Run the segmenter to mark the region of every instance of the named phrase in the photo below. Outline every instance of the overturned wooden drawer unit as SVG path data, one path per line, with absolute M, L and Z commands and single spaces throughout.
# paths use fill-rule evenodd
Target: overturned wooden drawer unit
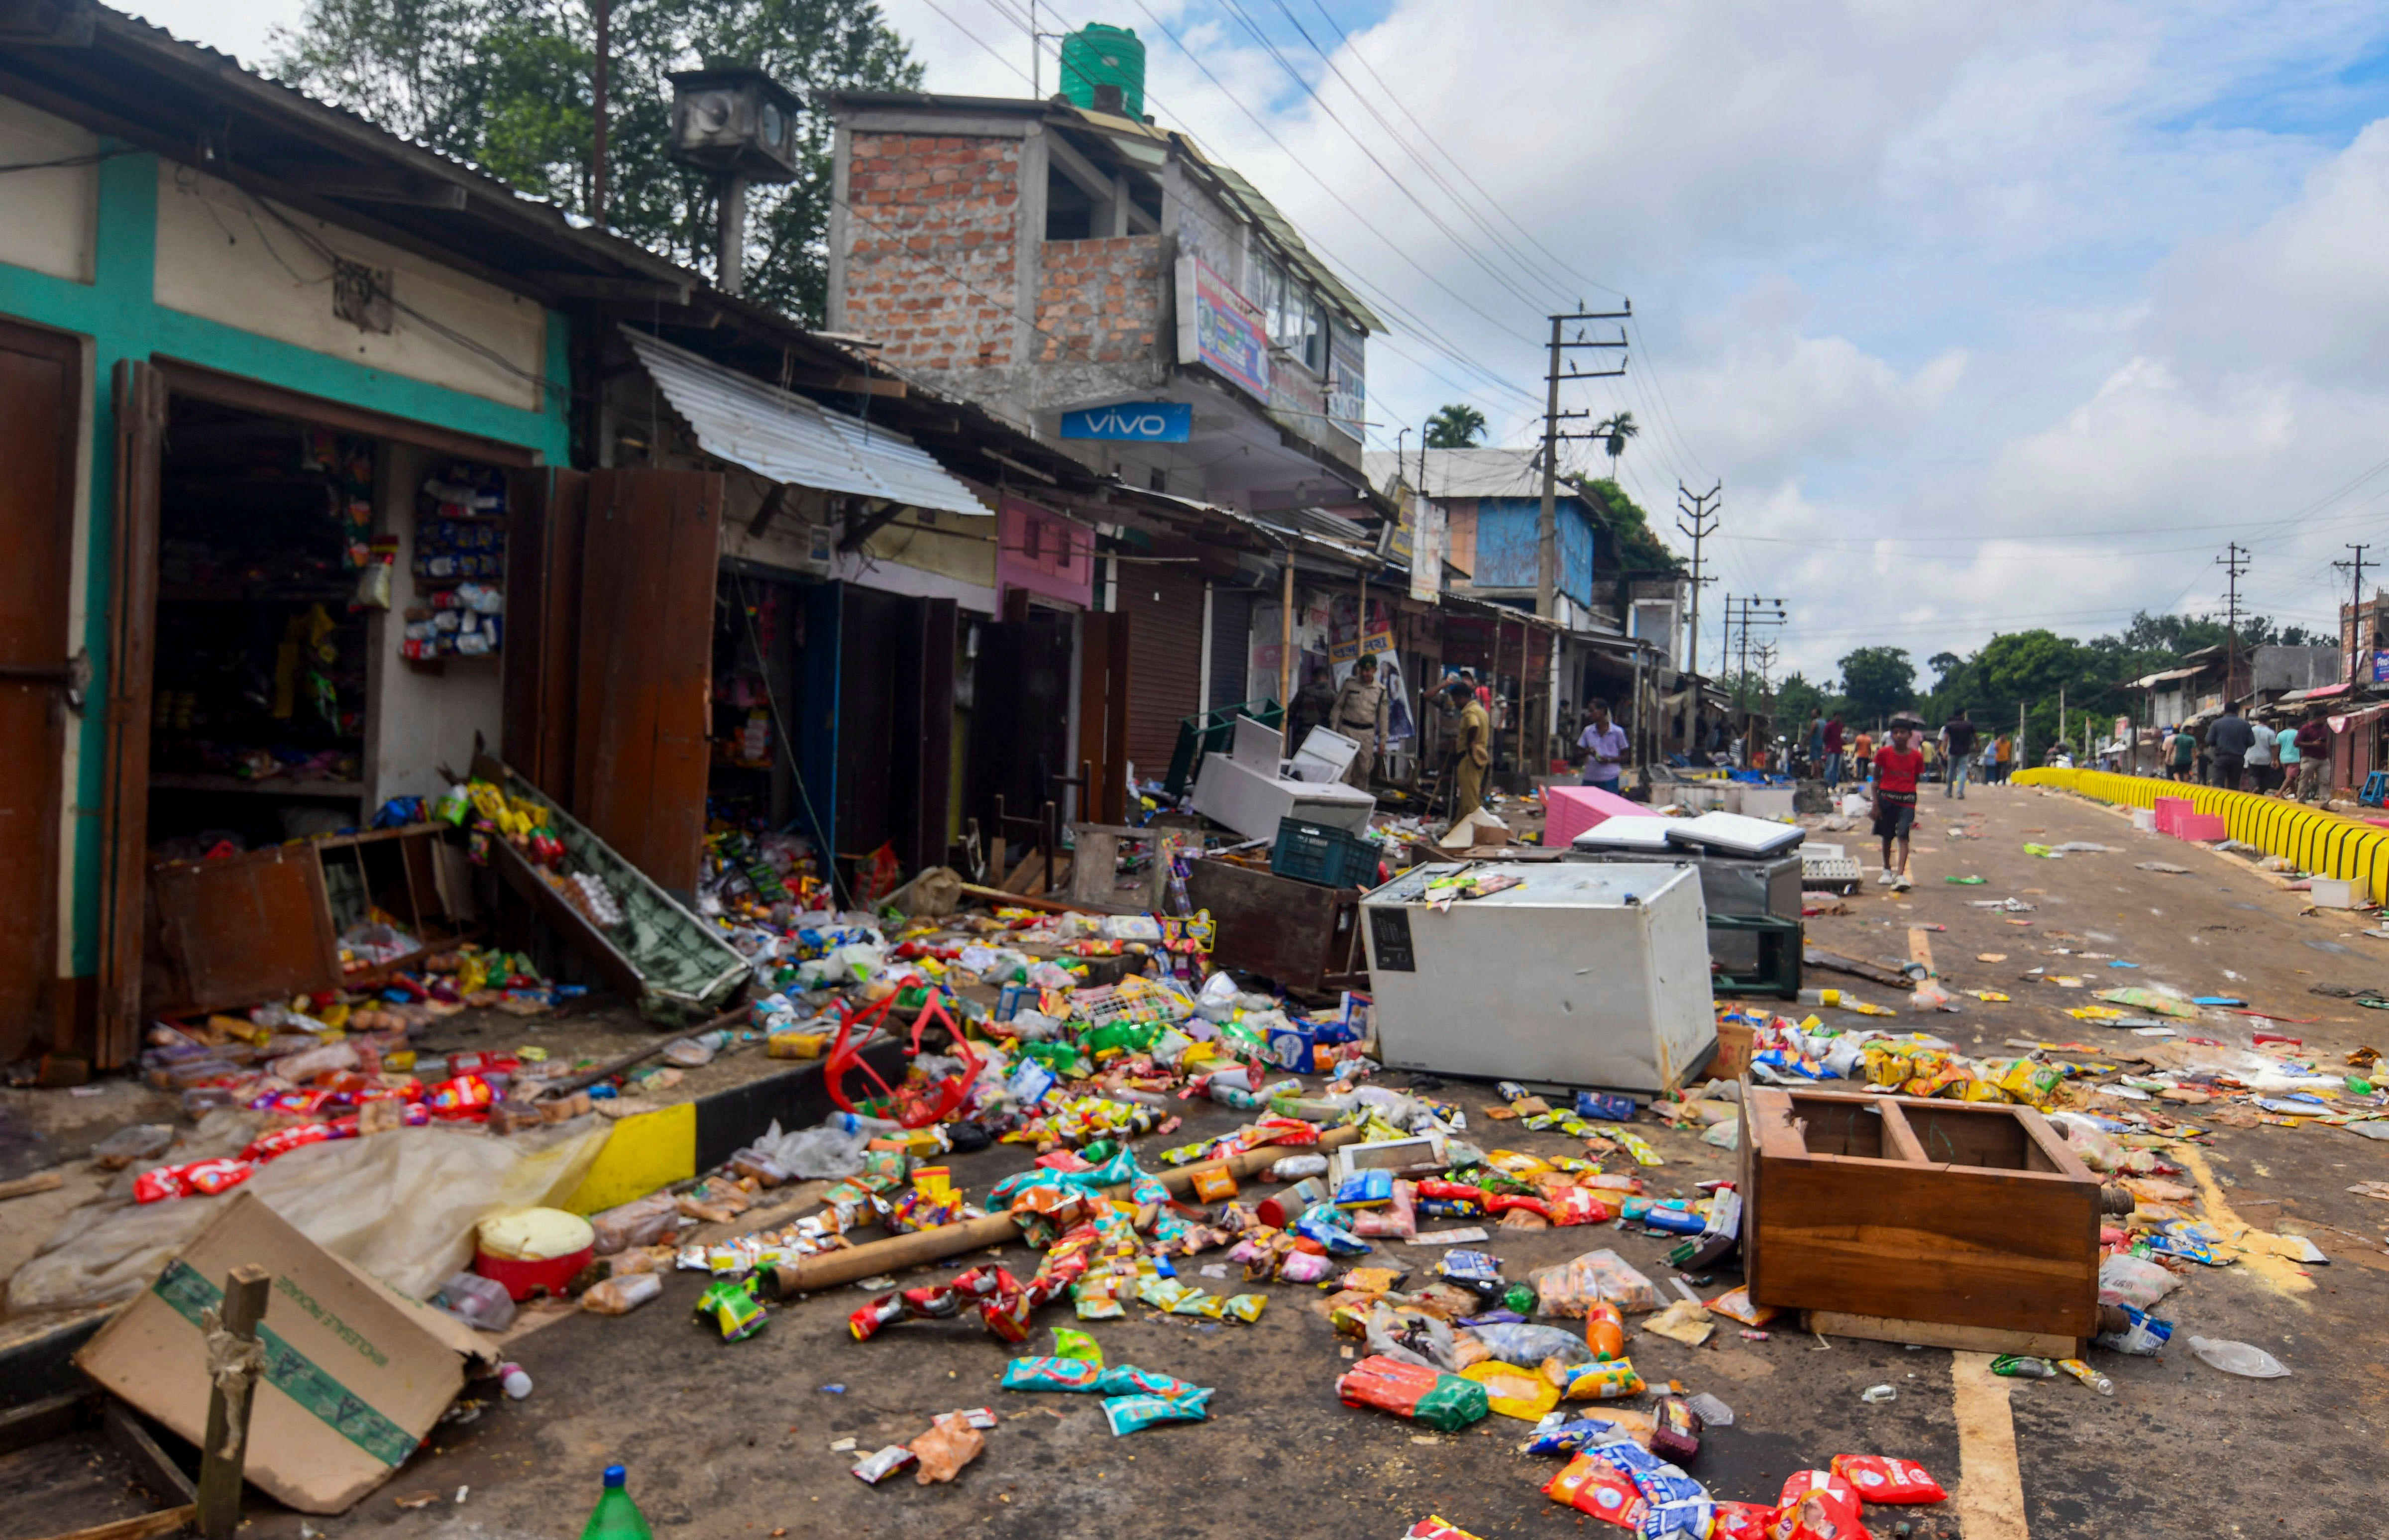
M 2101 1184 L 2039 1115 L 2027 1108 L 1836 1092 L 1794 1091 L 1744 1084 L 1747 1122 L 1742 1150 L 1744 1262 L 1751 1297 L 1766 1305 L 1957 1328 L 2080 1339 L 2096 1331 Z

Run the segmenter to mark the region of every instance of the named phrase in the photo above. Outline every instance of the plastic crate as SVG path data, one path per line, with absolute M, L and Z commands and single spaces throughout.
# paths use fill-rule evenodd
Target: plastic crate
M 1224 706 L 1182 719 L 1178 737 L 1164 781 L 1164 791 L 1172 798 L 1182 796 L 1192 783 L 1199 762 L 1206 753 L 1228 751 L 1233 742 L 1233 722 L 1240 716 L 1248 716 L 1265 725 L 1284 731 L 1285 712 L 1274 699 L 1261 698 L 1233 705 Z
M 1289 816 L 1281 820 L 1271 857 L 1271 871 L 1277 876 L 1338 888 L 1352 887 L 1372 888 L 1376 885 L 1382 854 L 1379 845 L 1348 830 Z
M 1753 965 L 1747 971 L 1736 972 L 1720 968 L 1712 971 L 1712 993 L 1721 995 L 1773 995 L 1787 1000 L 1798 999 L 1804 956 L 1802 921 L 1769 916 L 1711 914 L 1707 918 L 1713 957 L 1719 952 L 1739 953 L 1742 939 L 1755 943 Z M 1719 937 L 1731 938 L 1720 947 Z

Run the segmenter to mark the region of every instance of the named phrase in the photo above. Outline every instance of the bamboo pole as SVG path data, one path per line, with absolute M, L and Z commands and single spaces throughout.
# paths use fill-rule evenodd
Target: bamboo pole
M 1017 1221 L 1008 1211 L 900 1237 L 801 1258 L 775 1268 L 775 1282 L 780 1297 L 817 1291 L 1010 1241 L 1017 1235 Z M 1198 1174 L 1220 1170 L 1241 1180 L 1292 1154 L 1335 1148 L 1359 1138 L 1360 1129 L 1346 1127 L 1325 1131 L 1314 1146 L 1296 1147 L 1267 1146 L 1220 1160 L 1194 1164 L 1160 1174 L 1157 1179 L 1175 1195 L 1190 1189 Z M 1127 1193 L 1124 1187 L 1109 1189 L 1114 1197 Z

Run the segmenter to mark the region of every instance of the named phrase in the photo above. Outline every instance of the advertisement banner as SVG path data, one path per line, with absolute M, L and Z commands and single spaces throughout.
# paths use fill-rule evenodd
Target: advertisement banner
M 1179 356 L 1182 365 L 1201 364 L 1266 403 L 1270 398 L 1270 358 L 1268 336 L 1259 312 L 1207 264 L 1192 257 L 1181 257 L 1177 272 L 1180 324 Z

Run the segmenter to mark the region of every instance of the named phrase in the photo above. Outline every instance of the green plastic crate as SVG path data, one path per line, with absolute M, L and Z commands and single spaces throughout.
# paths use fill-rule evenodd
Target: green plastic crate
M 1164 786 L 1166 793 L 1174 798 L 1186 794 L 1203 754 L 1226 751 L 1233 746 L 1233 722 L 1239 717 L 1250 717 L 1264 725 L 1283 731 L 1284 708 L 1273 699 L 1260 698 L 1183 718 Z

